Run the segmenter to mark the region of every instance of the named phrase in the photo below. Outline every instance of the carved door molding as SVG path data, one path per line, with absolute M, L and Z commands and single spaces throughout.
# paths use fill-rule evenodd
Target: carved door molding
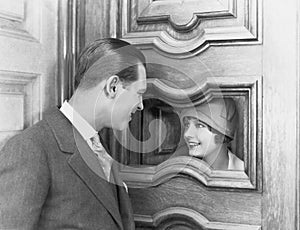
M 257 44 L 261 43 L 261 1 L 257 0 L 224 0 L 220 1 L 216 0 L 211 1 L 205 0 L 180 0 L 176 1 L 154 0 L 124 0 L 121 5 L 122 12 L 121 37 L 129 42 L 137 45 L 143 49 L 155 49 L 163 55 L 170 55 L 173 57 L 181 58 L 201 53 L 211 45 L 222 45 L 230 43 L 243 44 Z
M 204 165 L 195 160 L 182 170 L 182 165 L 185 157 L 174 158 L 159 165 L 143 165 L 139 168 L 124 167 L 122 174 L 130 186 L 129 193 L 132 200 L 137 229 L 299 229 L 299 159 L 299 113 L 299 82 L 299 19 L 295 16 L 299 9 L 299 3 L 295 0 L 285 3 L 281 1 L 243 0 L 222 0 L 218 1 L 192 0 L 173 1 L 169 0 L 111 0 L 87 1 L 82 9 L 85 17 L 78 17 L 81 26 L 79 31 L 85 43 L 101 37 L 117 37 L 133 43 L 143 51 L 148 63 L 162 65 L 157 72 L 148 72 L 155 80 L 149 81 L 148 95 L 157 95 L 168 104 L 179 110 L 183 107 L 190 105 L 176 92 L 181 88 L 194 104 L 200 104 L 205 97 L 216 97 L 221 91 L 225 96 L 246 98 L 241 105 L 248 108 L 244 121 L 246 125 L 242 137 L 244 146 L 240 148 L 246 156 L 244 160 L 247 166 L 245 172 L 225 172 L 200 170 Z M 127 152 L 114 141 L 110 141 L 116 152 L 122 151 L 121 161 L 125 164 L 142 164 L 141 155 Z M 173 68 L 185 74 L 187 78 L 171 70 Z M 136 124 L 137 136 L 143 128 Z M 214 82 L 218 89 L 214 91 Z

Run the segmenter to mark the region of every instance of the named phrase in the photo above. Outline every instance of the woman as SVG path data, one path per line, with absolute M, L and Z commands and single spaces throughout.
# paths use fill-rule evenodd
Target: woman
M 244 162 L 231 152 L 228 148 L 229 143 L 233 140 L 238 121 L 238 113 L 233 99 L 229 98 L 215 98 L 210 101 L 194 108 L 189 108 L 182 111 L 181 116 L 184 127 L 184 138 L 189 150 L 189 155 L 199 158 L 209 164 L 213 169 L 220 170 L 244 170 Z

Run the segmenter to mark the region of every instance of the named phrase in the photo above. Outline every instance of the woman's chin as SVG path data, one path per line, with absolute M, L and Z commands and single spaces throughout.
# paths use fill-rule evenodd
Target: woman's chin
M 203 154 L 195 151 L 194 150 L 190 150 L 189 153 L 189 155 L 197 158 L 202 159 L 203 158 Z

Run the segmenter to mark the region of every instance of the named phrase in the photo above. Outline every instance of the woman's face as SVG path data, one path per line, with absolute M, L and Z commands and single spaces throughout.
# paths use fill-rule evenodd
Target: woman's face
M 188 146 L 189 150 L 189 155 L 192 156 L 200 158 L 204 160 L 205 160 L 205 158 L 213 154 L 217 154 L 218 149 L 220 148 L 220 144 L 219 144 L 215 142 L 215 138 L 216 134 L 212 133 L 209 129 L 207 125 L 196 118 L 194 117 L 184 117 L 183 121 L 184 127 L 184 138 Z

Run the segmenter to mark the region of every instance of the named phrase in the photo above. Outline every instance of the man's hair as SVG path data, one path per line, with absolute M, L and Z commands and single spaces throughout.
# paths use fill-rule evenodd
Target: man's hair
M 137 80 L 137 67 L 139 63 L 145 66 L 145 58 L 141 51 L 136 48 L 128 43 L 124 41 L 118 39 L 110 38 L 96 40 L 88 45 L 81 53 L 78 59 L 77 69 L 75 77 L 75 90 L 79 87 L 82 89 L 88 89 L 98 85 L 102 81 L 110 77 L 110 76 L 117 75 L 124 84 L 125 86 Z

